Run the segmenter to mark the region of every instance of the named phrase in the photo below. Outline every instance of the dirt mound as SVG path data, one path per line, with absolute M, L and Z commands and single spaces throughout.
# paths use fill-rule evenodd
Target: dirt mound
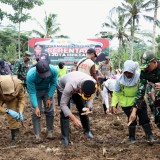
M 122 112 L 121 108 L 118 108 L 118 115 L 106 115 L 103 113 L 102 102 L 101 98 L 95 100 L 93 114 L 89 115 L 90 119 L 91 129 L 94 135 L 95 139 L 92 140 L 85 137 L 82 129 L 78 129 L 74 127 L 72 123 L 70 124 L 71 132 L 71 140 L 73 144 L 66 147 L 66 146 L 61 145 L 61 137 L 60 130 L 59 115 L 55 117 L 54 126 L 54 140 L 47 140 L 45 137 L 45 130 L 46 132 L 45 123 L 45 119 L 43 114 L 41 121 L 42 127 L 42 134 L 44 142 L 41 144 L 34 144 L 33 142 L 34 138 L 33 129 L 31 118 L 31 109 L 28 97 L 26 97 L 27 102 L 24 115 L 25 119 L 24 122 L 24 126 L 20 128 L 21 135 L 20 133 L 19 141 L 16 143 L 11 142 L 10 130 L 8 129 L 8 125 L 6 121 L 6 117 L 1 114 L 0 117 L 0 160 L 8 160 L 12 159 L 17 160 L 68 160 L 66 159 L 75 160 L 101 160 L 105 159 L 112 160 L 118 160 L 122 159 L 129 160 L 129 159 L 136 160 L 141 160 L 143 159 L 148 160 L 152 159 L 155 160 L 159 160 L 160 156 L 159 149 L 160 145 L 159 141 L 158 141 L 152 145 L 147 144 L 145 140 L 145 136 L 141 126 L 137 126 L 137 143 L 131 144 L 127 141 L 128 137 L 127 119 L 123 112 Z M 157 129 L 151 118 L 151 122 L 153 130 L 154 135 L 156 139 L 160 139 L 160 130 Z M 71 108 L 74 113 L 78 112 L 76 111 L 74 104 Z M 60 111 L 58 108 L 58 114 Z M 55 103 L 57 104 L 57 100 Z

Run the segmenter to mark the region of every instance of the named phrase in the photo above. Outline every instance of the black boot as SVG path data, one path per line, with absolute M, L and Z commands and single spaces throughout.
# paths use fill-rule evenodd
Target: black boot
M 142 125 L 144 131 L 146 136 L 146 138 L 148 142 L 152 143 L 156 140 L 154 140 L 152 132 L 151 127 L 149 123 Z
M 129 129 L 129 139 L 131 143 L 135 143 L 136 141 L 135 135 L 136 131 L 136 126 L 129 126 L 128 131 Z
M 15 138 L 19 133 L 19 128 L 15 129 L 11 129 L 11 134 L 12 140 L 15 140 Z
M 106 114 L 106 111 L 107 109 L 105 104 L 103 104 L 104 113 Z
M 89 119 L 87 115 L 81 115 L 80 113 L 80 119 L 84 130 L 84 134 L 89 138 L 94 138 L 94 137 L 91 131 L 90 130 Z
M 61 126 L 62 140 L 62 144 L 67 145 L 70 143 L 69 134 L 69 118 L 64 117 L 64 115 L 61 111 L 60 122 Z

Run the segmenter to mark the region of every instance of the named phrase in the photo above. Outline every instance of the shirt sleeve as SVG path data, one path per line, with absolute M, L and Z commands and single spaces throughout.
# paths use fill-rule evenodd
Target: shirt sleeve
M 27 88 L 29 95 L 31 103 L 34 108 L 37 107 L 38 107 L 38 103 L 36 95 L 36 89 L 35 84 L 34 77 L 30 77 L 32 76 L 27 74 L 27 80 L 26 78 Z
M 120 81 L 116 80 L 115 87 L 114 86 L 114 91 L 119 92 L 121 91 L 119 82 Z
M 119 102 L 119 98 L 121 91 L 120 85 L 118 80 L 116 80 L 115 86 L 112 96 L 111 105 L 112 107 L 116 107 L 117 103 Z
M 145 79 L 140 79 L 140 81 L 138 85 L 137 91 L 135 99 L 135 101 L 134 105 L 136 106 L 136 105 L 138 101 L 139 100 L 144 97 L 147 83 L 147 80 Z
M 18 86 L 19 88 L 19 92 L 17 98 L 19 110 L 19 112 L 23 112 L 25 104 L 25 94 L 24 89 L 22 85 L 22 84 Z
M 106 108 L 109 108 L 109 96 L 108 98 L 109 94 L 108 96 L 108 91 L 104 85 L 102 93 L 104 102 L 106 106 Z
M 3 99 L 2 101 L 0 97 L 0 112 L 5 113 L 7 109 L 2 106 L 4 102 Z
M 66 117 L 70 115 L 71 114 L 71 110 L 69 109 L 68 104 L 72 95 L 73 89 L 72 85 L 69 83 L 68 82 L 65 86 L 64 90 L 63 91 L 60 103 L 60 106 L 65 116 Z
M 95 65 L 95 64 L 91 67 L 90 72 L 91 76 L 96 80 L 97 84 L 99 84 L 96 72 Z

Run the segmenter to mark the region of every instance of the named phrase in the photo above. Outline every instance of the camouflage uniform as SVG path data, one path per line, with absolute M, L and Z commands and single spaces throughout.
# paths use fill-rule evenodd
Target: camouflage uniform
M 154 101 L 152 99 L 150 94 L 155 92 L 154 84 L 150 82 L 149 81 L 146 87 L 146 89 L 147 101 L 149 106 L 152 113 L 153 115 L 154 113 Z
M 23 83 L 23 85 L 26 89 L 26 75 L 28 71 L 32 66 L 32 61 L 30 60 L 26 62 L 22 59 L 24 58 L 21 58 L 17 60 L 14 65 L 13 70 L 13 74 L 17 75 L 18 79 L 20 79 Z
M 147 86 L 147 82 L 152 82 L 154 84 L 160 82 L 160 61 L 158 60 L 156 60 L 157 62 L 157 68 L 150 72 L 144 71 L 146 70 L 141 70 L 140 78 L 140 82 L 139 82 L 136 96 L 135 101 L 135 105 L 138 109 L 142 107 L 143 107 L 144 102 L 144 98 L 145 92 Z M 154 115 L 155 119 L 155 123 L 156 123 L 158 128 L 160 128 L 160 92 L 156 90 L 155 91 L 155 100 L 154 104 L 155 110 Z M 142 66 L 139 68 L 144 69 L 145 69 L 150 65 L 151 61 L 155 60 L 154 53 L 153 55 L 151 52 L 147 52 L 149 53 L 144 54 L 146 53 L 143 54 L 141 59 L 142 61 Z

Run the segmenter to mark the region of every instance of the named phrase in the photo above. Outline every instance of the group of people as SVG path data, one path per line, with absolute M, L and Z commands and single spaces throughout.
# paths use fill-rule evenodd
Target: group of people
M 41 54 L 32 55 L 27 52 L 24 54 L 23 59 L 18 60 L 15 64 L 14 71 L 17 77 L 11 74 L 7 75 L 0 75 L 0 112 L 7 113 L 9 126 L 11 130 L 11 134 L 12 140 L 15 140 L 20 128 L 20 122 L 24 120 L 23 111 L 24 113 L 25 99 L 25 88 L 27 91 L 30 99 L 32 111 L 32 120 L 35 137 L 35 143 L 42 143 L 40 120 L 44 113 L 46 120 L 46 138 L 53 139 L 54 113 L 55 112 L 54 97 L 55 92 L 57 91 L 58 101 L 58 105 L 61 109 L 60 116 L 60 123 L 62 138 L 62 144 L 67 145 L 71 143 L 69 132 L 69 119 L 72 120 L 74 125 L 83 129 L 85 135 L 89 138 L 94 138 L 90 128 L 89 119 L 87 112 L 93 110 L 93 103 L 95 96 L 102 92 L 103 101 L 103 106 L 105 114 L 112 112 L 112 113 L 116 114 L 116 106 L 119 104 L 128 118 L 129 140 L 134 143 L 136 139 L 135 133 L 136 135 L 137 115 L 139 118 L 139 124 L 143 127 L 146 137 L 149 142 L 153 142 L 154 140 L 150 124 L 150 120 L 147 113 L 147 106 L 144 98 L 147 84 L 152 83 L 154 87 L 154 94 L 153 113 L 155 118 L 155 122 L 160 129 L 160 104 L 159 100 L 160 80 L 160 62 L 155 57 L 153 53 L 148 51 L 142 54 L 141 61 L 141 71 L 138 70 L 135 62 L 131 60 L 127 60 L 124 64 L 123 70 L 117 69 L 114 76 L 110 61 L 110 57 L 106 56 L 105 57 L 104 61 L 100 62 L 98 68 L 96 61 L 97 55 L 95 49 L 89 48 L 87 51 L 87 56 L 75 64 L 75 69 L 68 73 L 64 63 L 61 61 L 58 65 L 58 69 L 51 64 L 47 55 L 47 54 L 39 55 Z M 70 111 L 70 101 L 73 101 L 79 113 L 80 120 Z M 39 50 L 37 52 L 41 50 L 41 46 L 35 46 L 35 50 Z M 109 102 L 108 96 L 109 92 L 111 96 L 111 105 Z M 33 58 L 37 63 L 32 63 Z M 24 70 L 19 70 L 20 68 Z M 7 107 L 4 106 L 5 103 Z

